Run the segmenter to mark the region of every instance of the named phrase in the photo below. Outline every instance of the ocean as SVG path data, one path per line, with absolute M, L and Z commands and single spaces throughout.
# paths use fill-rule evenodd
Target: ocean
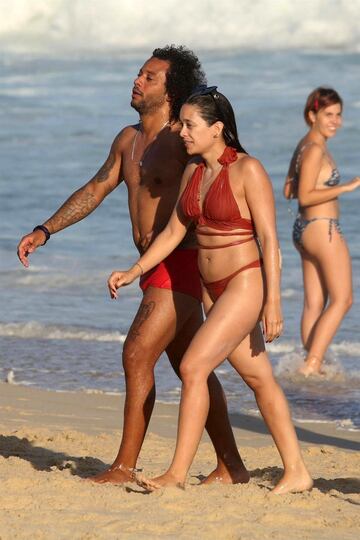
M 327 377 L 306 381 L 295 373 L 302 360 L 299 326 L 302 304 L 302 283 L 299 257 L 291 242 L 292 209 L 280 194 L 293 148 L 306 129 L 301 114 L 307 94 L 318 85 L 334 86 L 344 100 L 344 127 L 329 144 L 344 180 L 360 174 L 359 26 L 360 2 L 330 1 L 294 2 L 291 11 L 287 2 L 253 1 L 225 1 L 194 5 L 189 1 L 164 3 L 139 1 L 135 12 L 131 3 L 108 0 L 87 2 L 64 0 L 7 2 L 0 0 L 0 31 L 0 205 L 1 223 L 0 246 L 0 380 L 4 380 L 12 370 L 16 383 L 57 390 L 124 392 L 124 378 L 121 363 L 122 345 L 142 295 L 136 283 L 124 289 L 117 303 L 109 299 L 105 280 L 113 269 L 125 267 L 136 258 L 129 223 L 126 188 L 120 185 L 89 218 L 57 234 L 31 258 L 30 269 L 23 269 L 15 254 L 19 238 L 47 219 L 73 191 L 87 181 L 104 161 L 113 138 L 124 125 L 137 121 L 136 113 L 129 106 L 132 83 L 139 68 L 155 47 L 174 42 L 187 44 L 199 54 L 211 85 L 215 84 L 233 102 L 241 141 L 247 150 L 262 161 L 272 180 L 276 198 L 278 230 L 283 256 L 282 292 L 285 326 L 282 338 L 267 346 L 275 371 L 292 407 L 294 417 L 300 421 L 334 422 L 340 429 L 360 429 L 360 341 L 359 332 L 360 246 L 358 242 L 360 191 L 341 197 L 342 228 L 352 254 L 355 300 L 326 356 Z M 217 371 L 228 397 L 230 410 L 258 415 L 254 396 L 226 362 Z M 181 388 L 164 355 L 156 367 L 157 399 L 167 402 L 178 402 Z M 182 14 L 181 24 L 172 24 L 175 11 Z

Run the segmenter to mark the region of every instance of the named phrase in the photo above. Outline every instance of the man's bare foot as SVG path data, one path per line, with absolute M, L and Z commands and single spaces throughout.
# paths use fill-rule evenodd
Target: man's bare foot
M 108 469 L 101 473 L 91 477 L 85 479 L 96 483 L 106 483 L 121 484 L 135 481 L 134 474 L 134 469 L 129 468 L 122 464 L 117 465 L 113 465 Z
M 244 483 L 248 483 L 250 479 L 250 474 L 243 464 L 242 467 L 234 468 L 229 470 L 224 466 L 219 466 L 213 471 L 203 480 L 202 479 L 201 485 L 205 485 L 214 483 L 233 484 Z
M 300 368 L 299 368 L 298 372 L 305 376 L 306 378 L 311 375 L 322 375 L 325 373 L 321 371 L 322 360 L 317 357 L 318 356 L 311 355 L 305 360 L 304 365 Z
M 290 472 L 285 473 L 281 479 L 275 487 L 271 492 L 272 494 L 277 495 L 282 495 L 288 493 L 297 493 L 305 491 L 310 491 L 313 486 L 313 481 L 306 468 L 303 464 L 300 469 L 294 470 Z
M 166 474 L 160 476 L 153 479 L 149 478 L 142 474 L 136 473 L 134 476 L 137 484 L 142 487 L 149 491 L 154 491 L 166 487 L 177 487 L 183 490 L 185 489 L 185 484 L 181 481 L 169 473 L 164 473 Z

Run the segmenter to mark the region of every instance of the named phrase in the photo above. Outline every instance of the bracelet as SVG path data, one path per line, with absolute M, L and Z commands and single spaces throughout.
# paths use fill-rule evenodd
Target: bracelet
M 43 225 L 38 225 L 33 229 L 33 233 L 34 232 L 38 230 L 41 230 L 45 235 L 45 240 L 42 246 L 46 244 L 46 243 L 50 238 L 51 235 L 50 234 L 49 230 Z
M 139 262 L 137 262 L 133 264 L 135 265 L 133 266 L 137 266 L 139 267 L 141 272 L 140 275 L 142 276 L 144 273 L 143 269 Z

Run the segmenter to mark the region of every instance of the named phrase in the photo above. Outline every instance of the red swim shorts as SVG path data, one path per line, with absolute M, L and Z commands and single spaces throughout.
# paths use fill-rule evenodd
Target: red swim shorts
M 176 249 L 163 261 L 153 269 L 143 275 L 140 279 L 140 287 L 144 293 L 149 286 L 163 289 L 167 289 L 188 295 L 193 297 L 200 301 L 202 300 L 202 292 L 201 288 L 200 277 L 197 260 L 197 249 Z

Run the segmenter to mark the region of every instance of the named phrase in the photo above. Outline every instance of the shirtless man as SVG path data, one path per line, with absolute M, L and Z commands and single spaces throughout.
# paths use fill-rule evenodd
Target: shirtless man
M 206 81 L 197 57 L 184 47 L 167 46 L 162 49 L 156 49 L 140 70 L 134 82 L 131 105 L 140 114 L 140 123 L 125 127 L 115 138 L 105 163 L 91 180 L 73 194 L 43 225 L 35 227 L 34 231 L 21 239 L 18 248 L 18 257 L 25 267 L 29 266 L 28 256 L 47 241 L 50 236 L 86 217 L 123 181 L 127 184 L 129 209 L 134 241 L 140 254 L 144 252 L 154 238 L 166 226 L 177 198 L 182 174 L 188 159 L 179 135 L 178 115 L 182 103 L 195 87 Z M 172 366 L 178 375 L 180 361 L 192 338 L 202 322 L 201 293 L 194 239 L 190 234 L 180 247 L 153 271 L 141 278 L 140 285 L 143 291 L 143 298 L 123 347 L 123 362 L 126 385 L 123 434 L 118 455 L 108 470 L 92 478 L 98 482 L 125 483 L 131 479 L 130 469 L 135 467 L 150 419 L 155 401 L 154 367 L 162 352 L 166 351 Z M 229 421 L 225 399 L 218 378 L 212 373 L 208 380 L 211 399 L 211 405 L 206 427 L 217 454 L 217 466 L 205 481 L 248 482 L 249 476 L 239 455 Z

